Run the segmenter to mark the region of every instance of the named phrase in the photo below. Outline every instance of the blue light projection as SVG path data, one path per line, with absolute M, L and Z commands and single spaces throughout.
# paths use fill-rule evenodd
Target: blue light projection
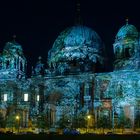
M 21 45 L 15 42 L 7 42 L 0 57 L 0 113 L 3 119 L 6 123 L 2 126 L 9 128 L 13 127 L 16 115 L 20 116 L 20 127 L 24 128 L 28 127 L 43 128 L 60 127 L 58 128 L 70 127 L 81 128 L 86 127 L 86 121 L 91 121 L 87 126 L 92 127 L 99 128 L 104 126 L 112 128 L 117 127 L 117 128 L 124 127 L 130 128 L 139 127 L 140 103 L 140 74 L 139 69 L 140 63 L 139 36 L 136 27 L 127 23 L 118 32 L 116 36 L 115 42 L 113 45 L 115 58 L 114 65 L 114 72 L 104 72 L 105 61 L 106 57 L 104 44 L 98 34 L 93 30 L 85 26 L 75 26 L 68 28 L 59 34 L 48 54 L 48 67 L 46 68 L 40 56 L 36 65 L 32 69 L 32 74 L 31 78 L 26 78 L 26 72 L 27 62 L 22 49 Z M 24 95 L 28 96 L 28 100 L 24 100 Z M 85 119 L 90 114 L 90 120 Z M 106 120 L 107 124 L 102 120 Z

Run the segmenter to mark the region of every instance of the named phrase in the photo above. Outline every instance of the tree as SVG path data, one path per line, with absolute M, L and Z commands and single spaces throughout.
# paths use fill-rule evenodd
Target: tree
M 140 128 L 140 114 L 138 114 L 137 116 L 136 114 L 135 122 L 135 126 L 136 128 Z
M 86 123 L 87 125 L 86 120 L 84 115 L 83 117 L 80 113 L 78 116 L 74 116 L 72 119 L 72 126 L 70 127 L 75 128 L 82 128 L 86 127 Z
M 98 128 L 102 128 L 103 130 L 103 134 L 104 132 L 105 127 L 106 128 L 110 129 L 111 127 L 111 121 L 110 121 L 108 116 L 105 115 L 101 115 L 99 119 L 97 121 L 97 126 Z
M 122 130 L 122 134 L 124 130 L 124 128 L 131 128 L 131 124 L 132 126 L 131 121 L 130 119 L 125 117 L 124 113 L 122 112 L 118 119 L 119 120 L 117 126 L 117 128 L 121 128 Z
M 5 128 L 5 127 L 6 123 L 5 125 L 5 120 L 3 115 L 0 111 L 0 128 Z
M 37 127 L 40 128 L 44 129 L 48 126 L 48 122 L 46 117 L 45 114 L 41 113 L 43 114 L 40 114 L 37 118 Z
M 59 127 L 63 129 L 63 128 L 70 127 L 70 123 L 71 123 L 69 119 L 66 115 L 62 115 L 62 116 L 58 122 Z

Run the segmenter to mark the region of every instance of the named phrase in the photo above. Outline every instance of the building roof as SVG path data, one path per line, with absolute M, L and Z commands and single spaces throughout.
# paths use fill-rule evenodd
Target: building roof
M 55 41 L 52 48 L 49 52 L 48 57 L 49 61 L 58 62 L 56 61 L 63 60 L 60 58 L 66 59 L 70 59 L 70 60 L 74 59 L 78 59 L 80 58 L 84 59 L 85 56 L 89 54 L 89 51 L 92 51 L 92 54 L 102 54 L 102 50 L 104 47 L 103 43 L 102 43 L 101 39 L 97 33 L 93 30 L 92 29 L 85 26 L 79 25 L 75 26 L 73 26 L 64 30 L 64 31 L 60 33 L 60 34 Z M 84 51 L 83 54 L 83 56 L 81 52 Z M 68 55 L 71 54 L 72 54 L 72 56 Z

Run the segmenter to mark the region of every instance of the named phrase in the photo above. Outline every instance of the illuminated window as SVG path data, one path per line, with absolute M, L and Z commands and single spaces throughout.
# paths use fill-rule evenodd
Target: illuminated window
M 24 94 L 24 101 L 28 101 L 28 94 Z
M 4 101 L 7 101 L 7 94 L 4 94 Z
M 39 95 L 37 95 L 37 101 L 39 101 Z

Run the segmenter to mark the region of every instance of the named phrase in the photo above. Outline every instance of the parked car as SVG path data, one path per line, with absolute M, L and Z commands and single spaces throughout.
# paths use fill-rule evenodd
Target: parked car
M 81 133 L 79 131 L 75 129 L 70 129 L 66 128 L 63 130 L 63 134 L 66 135 L 79 135 Z

